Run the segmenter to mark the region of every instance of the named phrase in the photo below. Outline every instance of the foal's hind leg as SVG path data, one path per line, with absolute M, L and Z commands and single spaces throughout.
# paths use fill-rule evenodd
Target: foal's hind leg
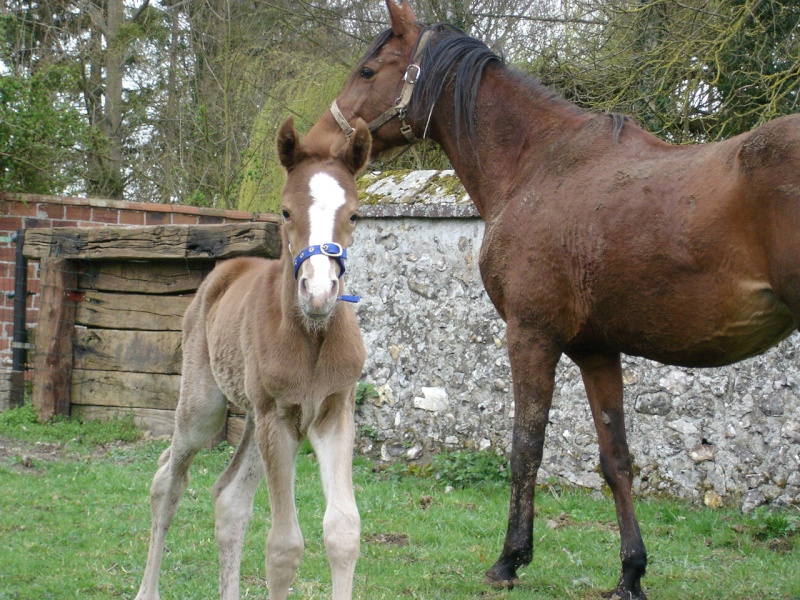
M 247 415 L 243 435 L 230 464 L 214 485 L 212 494 L 215 500 L 216 536 L 219 554 L 220 578 L 220 600 L 234 600 L 239 598 L 239 588 L 241 553 L 246 530 L 253 513 L 253 500 L 258 486 L 264 475 L 263 461 L 254 438 L 254 425 L 252 414 Z
M 323 522 L 324 540 L 332 572 L 333 588 L 333 600 L 351 600 L 354 574 L 360 546 L 360 518 L 353 493 L 352 468 L 354 437 L 354 396 L 352 391 L 346 395 L 338 395 L 327 398 L 320 412 L 324 416 L 310 428 L 309 438 L 315 450 L 320 469 L 321 478 L 327 505 Z
M 148 557 L 142 582 L 135 600 L 155 600 L 159 599 L 158 582 L 166 535 L 177 509 L 180 499 L 188 484 L 188 469 L 198 451 L 220 431 L 226 414 L 226 402 L 210 374 L 204 375 L 190 372 L 184 362 L 184 372 L 181 384 L 181 395 L 176 412 L 175 429 L 170 447 L 160 456 L 158 469 L 152 483 L 150 492 L 151 514 L 151 530 Z
M 601 471 L 613 494 L 621 537 L 620 555 L 622 563 L 622 575 L 613 594 L 624 600 L 645 599 L 640 580 L 646 571 L 647 556 L 634 510 L 631 491 L 633 472 L 626 437 L 623 404 L 623 387 L 619 353 L 586 356 L 572 357 L 581 370 L 598 436 Z

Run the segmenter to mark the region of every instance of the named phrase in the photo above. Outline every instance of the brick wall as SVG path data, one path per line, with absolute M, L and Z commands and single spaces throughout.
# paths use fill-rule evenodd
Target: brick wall
M 23 228 L 76 227 L 119 225 L 215 224 L 252 221 L 275 221 L 274 215 L 173 205 L 128 202 L 100 199 L 17 194 L 0 193 L 0 366 L 9 366 L 11 361 L 11 342 L 13 334 L 13 299 L 7 296 L 14 288 L 15 246 L 11 238 L 16 231 Z M 39 286 L 38 263 L 31 261 L 28 267 L 28 281 L 27 322 L 28 328 L 37 322 L 39 303 Z

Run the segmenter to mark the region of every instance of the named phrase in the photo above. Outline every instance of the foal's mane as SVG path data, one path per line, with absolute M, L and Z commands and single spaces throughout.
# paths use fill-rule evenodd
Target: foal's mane
M 437 24 L 428 26 L 422 25 L 421 34 L 428 30 L 434 32 L 418 59 L 423 69 L 409 104 L 409 113 L 415 120 L 426 123 L 446 84 L 453 83 L 456 136 L 466 133 L 473 146 L 475 142 L 475 109 L 479 86 L 486 68 L 503 69 L 516 78 L 533 93 L 548 102 L 557 102 L 571 110 L 583 112 L 579 107 L 546 87 L 536 78 L 508 67 L 505 59 L 482 42 L 468 35 L 457 27 L 447 24 Z M 393 35 L 392 30 L 388 28 L 377 36 L 359 63 L 359 68 L 366 62 L 376 56 Z M 621 127 L 615 121 L 615 134 Z

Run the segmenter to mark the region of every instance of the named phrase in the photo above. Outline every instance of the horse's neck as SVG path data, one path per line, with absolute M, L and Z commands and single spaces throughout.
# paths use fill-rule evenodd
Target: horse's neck
M 446 93 L 438 100 L 431 129 L 433 138 L 440 144 L 483 219 L 487 221 L 502 210 L 505 201 L 517 185 L 532 176 L 532 170 L 541 168 L 547 162 L 555 159 L 551 150 L 553 137 L 566 135 L 589 117 L 579 109 L 563 99 L 555 97 L 544 88 L 536 88 L 522 78 L 503 69 L 487 69 L 479 90 L 475 113 L 477 137 L 472 143 L 465 131 L 457 138 L 453 114 L 453 98 Z

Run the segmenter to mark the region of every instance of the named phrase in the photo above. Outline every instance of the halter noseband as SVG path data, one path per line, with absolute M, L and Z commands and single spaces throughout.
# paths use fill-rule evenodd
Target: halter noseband
M 298 276 L 299 270 L 303 263 L 312 256 L 317 255 L 323 255 L 335 259 L 340 268 L 339 276 L 340 280 L 346 270 L 345 265 L 345 261 L 347 257 L 347 249 L 336 243 L 330 242 L 325 244 L 313 245 L 308 247 L 302 251 L 293 259 L 294 273 L 296 279 Z M 342 295 L 337 298 L 342 301 L 355 303 L 360 301 L 360 296 L 348 295 Z
M 401 123 L 401 132 L 410 145 L 418 141 L 414 134 L 410 125 L 406 121 L 407 110 L 414 90 L 414 86 L 421 76 L 422 72 L 419 62 L 422 52 L 428 41 L 433 31 L 429 29 L 422 33 L 417 43 L 413 58 L 408 66 L 402 79 L 403 85 L 400 96 L 395 100 L 394 105 L 368 124 L 368 130 L 372 133 L 393 118 L 398 117 Z M 339 108 L 335 98 L 330 108 L 332 114 L 342 130 L 347 140 L 355 129 L 351 126 Z

